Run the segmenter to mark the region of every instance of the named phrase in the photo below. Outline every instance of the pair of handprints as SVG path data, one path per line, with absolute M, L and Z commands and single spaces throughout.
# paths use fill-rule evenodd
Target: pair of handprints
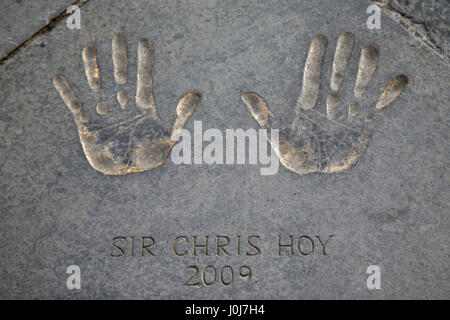
M 409 83 L 406 75 L 398 75 L 390 81 L 376 103 L 373 111 L 362 112 L 358 100 L 363 96 L 377 68 L 379 50 L 376 45 L 369 43 L 362 47 L 354 89 L 354 102 L 347 107 L 345 120 L 335 118 L 341 109 L 339 93 L 354 46 L 354 37 L 351 33 L 343 32 L 338 39 L 333 62 L 330 82 L 331 94 L 327 97 L 325 114 L 315 110 L 319 94 L 321 75 L 322 61 L 326 51 L 328 39 L 322 35 L 317 36 L 311 41 L 304 68 L 302 86 L 295 110 L 295 116 L 291 125 L 279 129 L 279 139 L 275 144 L 268 134 L 268 141 L 272 144 L 283 166 L 299 174 L 318 172 L 326 173 L 341 172 L 353 166 L 363 155 L 371 138 L 371 134 L 376 118 L 375 112 L 381 111 L 399 97 Z M 180 99 L 176 109 L 177 117 L 171 130 L 166 130 L 158 117 L 152 87 L 153 77 L 154 51 L 152 42 L 147 39 L 140 39 L 138 46 L 138 64 L 134 103 L 129 99 L 127 91 L 120 88 L 128 82 L 128 61 L 127 42 L 123 34 L 117 34 L 112 40 L 112 52 L 114 72 L 114 81 L 117 88 L 117 106 L 110 106 L 106 101 L 99 101 L 97 105 L 86 109 L 63 75 L 56 75 L 53 80 L 54 85 L 66 105 L 73 115 L 84 152 L 88 161 L 93 168 L 107 175 L 119 175 L 150 170 L 163 164 L 167 158 L 176 142 L 171 138 L 173 132 L 182 128 L 201 102 L 202 94 L 196 90 L 190 92 Z M 256 93 L 248 92 L 242 95 L 242 99 L 247 106 L 251 114 L 261 127 L 270 129 L 273 115 L 263 98 Z M 96 47 L 91 44 L 83 49 L 82 56 L 87 82 L 94 93 L 101 89 L 101 75 Z

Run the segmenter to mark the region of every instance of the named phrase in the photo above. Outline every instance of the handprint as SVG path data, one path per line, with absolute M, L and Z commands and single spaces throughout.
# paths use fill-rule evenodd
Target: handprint
M 118 105 L 109 106 L 107 102 L 101 100 L 95 107 L 85 108 L 65 78 L 61 75 L 56 75 L 53 80 L 54 85 L 66 105 L 73 114 L 83 149 L 87 159 L 93 168 L 107 175 L 121 175 L 136 172 L 147 171 L 163 164 L 175 143 L 171 138 L 172 131 L 183 128 L 185 123 L 195 110 L 201 100 L 201 93 L 195 90 L 190 92 L 179 101 L 176 111 L 178 116 L 171 131 L 164 129 L 157 115 L 152 89 L 154 54 L 152 42 L 146 39 L 140 39 L 138 46 L 138 61 L 135 105 L 129 102 L 128 94 L 124 89 L 117 92 Z M 112 53 L 114 68 L 114 77 L 116 85 L 123 85 L 127 83 L 128 77 L 128 64 L 127 43 L 125 37 L 121 34 L 117 34 L 112 40 Z M 82 55 L 86 77 L 91 90 L 97 93 L 101 88 L 101 79 L 96 47 L 91 44 L 83 49 Z
M 371 112 L 363 119 L 358 116 L 361 110 L 360 105 L 356 101 L 348 106 L 348 113 L 345 121 L 336 121 L 336 115 L 340 108 L 340 99 L 338 94 L 353 50 L 354 38 L 351 33 L 345 32 L 339 36 L 335 52 L 330 83 L 332 93 L 326 99 L 326 115 L 314 110 L 318 97 L 322 62 L 327 46 L 327 38 L 320 34 L 312 40 L 308 53 L 304 69 L 302 87 L 295 111 L 296 115 L 290 128 L 279 128 L 279 139 L 275 148 L 282 164 L 287 168 L 299 174 L 318 172 L 328 173 L 341 172 L 348 169 L 357 162 L 364 153 L 371 138 L 371 132 L 370 127 L 375 117 Z M 362 48 L 354 91 L 355 100 L 361 97 L 366 90 L 377 67 L 379 52 L 376 45 L 369 43 Z M 273 115 L 264 100 L 256 93 L 248 92 L 243 94 L 242 99 L 257 122 L 264 128 L 268 129 L 272 128 L 271 119 Z M 381 110 L 398 98 L 408 84 L 408 78 L 404 75 L 397 75 L 389 83 L 376 104 L 375 110 Z M 269 143 L 276 143 L 268 136 Z

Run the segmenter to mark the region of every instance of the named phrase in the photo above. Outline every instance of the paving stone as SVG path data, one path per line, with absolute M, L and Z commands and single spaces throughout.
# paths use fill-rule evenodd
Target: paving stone
M 448 299 L 449 159 L 449 89 L 450 71 L 447 63 L 414 40 L 401 26 L 383 16 L 381 30 L 368 30 L 366 26 L 368 1 L 343 0 L 338 7 L 330 1 L 142 1 L 92 0 L 81 9 L 82 25 L 81 30 L 70 30 L 62 22 L 0 68 L 0 201 L 1 223 L 0 298 L 42 298 L 253 299 L 304 299 L 311 298 L 380 299 L 431 298 Z M 161 166 L 149 171 L 118 176 L 105 175 L 93 169 L 85 157 L 72 116 L 53 86 L 53 76 L 63 74 L 87 110 L 96 116 L 95 109 L 100 100 L 108 101 L 108 112 L 119 112 L 121 108 L 115 99 L 118 90 L 127 89 L 130 109 L 134 103 L 138 39 L 152 39 L 155 52 L 153 91 L 161 125 L 168 129 L 175 122 L 177 101 L 192 89 L 201 91 L 204 98 L 184 127 L 193 133 L 194 121 L 202 121 L 203 129 L 259 128 L 241 98 L 243 92 L 252 91 L 262 96 L 275 116 L 273 127 L 284 128 L 291 123 L 302 82 L 302 74 L 310 42 L 318 33 L 328 37 L 328 46 L 324 56 L 316 111 L 325 114 L 335 47 L 339 36 L 344 30 L 354 34 L 355 43 L 340 92 L 340 116 L 346 116 L 347 106 L 356 101 L 353 92 L 361 48 L 370 41 L 379 47 L 378 66 L 359 105 L 362 114 L 374 108 L 378 98 L 390 80 L 399 74 L 407 75 L 409 84 L 397 100 L 376 115 L 367 149 L 355 165 L 342 173 L 315 173 L 300 175 L 281 166 L 274 176 L 261 176 L 260 165 L 175 165 L 170 158 Z M 115 85 L 112 65 L 111 40 L 118 31 L 126 37 L 129 50 L 129 77 L 126 85 Z M 199 268 L 231 266 L 235 275 L 233 284 L 226 286 L 218 280 L 214 285 L 184 286 L 193 273 L 192 264 Z M 82 48 L 90 43 L 96 45 L 102 81 L 101 91 L 91 92 L 83 70 Z M 278 254 L 279 235 L 284 244 L 292 236 L 306 253 L 311 238 L 315 245 L 313 254 L 301 255 L 295 248 L 293 257 L 285 250 Z M 80 266 L 82 278 L 81 290 L 68 290 L 66 268 L 71 265 Z M 381 267 L 381 290 L 369 290 L 366 284 L 370 264 Z M 201 242 L 207 234 L 211 245 L 208 255 L 193 256 L 193 235 Z M 143 236 L 152 237 L 156 243 L 152 253 L 140 258 L 140 241 Z M 216 236 L 229 236 L 229 256 L 215 249 Z M 179 235 L 179 244 L 188 239 L 186 256 L 176 256 L 172 245 Z M 238 273 L 241 266 L 249 266 L 253 275 L 246 285 Z M 126 237 L 127 247 L 120 238 L 117 243 L 126 251 L 123 257 L 111 257 L 121 252 L 111 245 L 114 237 Z M 247 255 L 258 251 L 248 244 L 249 238 L 261 250 L 257 256 Z M 324 255 L 318 237 L 324 242 L 331 236 Z M 130 256 L 131 236 L 136 240 L 134 256 Z M 240 256 L 237 247 L 238 235 L 242 241 Z M 201 273 L 193 281 L 201 281 Z
M 31 36 L 37 31 L 51 21 L 51 19 L 70 6 L 73 0 L 39 0 L 35 1 L 23 0 L 2 0 L 2 8 L 0 12 L 0 22 L 1 20 L 0 32 L 2 36 L 0 40 L 0 59 L 6 56 L 24 41 Z

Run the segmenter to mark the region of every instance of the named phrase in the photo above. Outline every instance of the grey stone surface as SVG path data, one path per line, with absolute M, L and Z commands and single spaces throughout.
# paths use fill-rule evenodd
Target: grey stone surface
M 1 4 L 0 17 L 1 24 L 0 29 L 1 38 L 0 39 L 0 58 L 3 58 L 29 37 L 33 35 L 38 29 L 44 26 L 54 17 L 74 2 L 73 0 L 13 0 L 2 0 Z
M 329 1 L 92 1 L 82 8 L 82 30 L 71 30 L 60 24 L 0 69 L 0 205 L 1 222 L 0 298 L 96 298 L 201 299 L 256 298 L 276 299 L 335 298 L 362 299 L 449 298 L 448 243 L 449 217 L 449 89 L 450 71 L 446 63 L 417 44 L 406 31 L 389 19 L 383 17 L 381 30 L 367 30 L 367 1 L 344 1 L 336 7 Z M 355 33 L 355 47 L 342 89 L 342 96 L 351 97 L 361 46 L 369 41 L 378 44 L 380 51 L 379 65 L 361 107 L 371 108 L 388 81 L 401 72 L 409 76 L 410 83 L 406 90 L 375 124 L 374 135 L 365 154 L 355 166 L 345 173 L 298 175 L 281 167 L 275 176 L 261 176 L 257 165 L 174 165 L 169 158 L 163 166 L 147 172 L 116 177 L 103 175 L 90 167 L 84 156 L 72 118 L 52 85 L 54 73 L 63 73 L 74 87 L 85 106 L 95 108 L 96 96 L 90 93 L 82 70 L 81 49 L 89 42 L 95 43 L 98 47 L 106 94 L 113 97 L 111 65 L 111 39 L 118 30 L 126 35 L 130 49 L 130 82 L 134 82 L 137 41 L 144 36 L 152 39 L 155 47 L 154 93 L 160 116 L 168 127 L 174 121 L 177 100 L 190 90 L 200 89 L 204 99 L 185 128 L 193 130 L 193 120 L 203 121 L 203 128 L 258 128 L 239 96 L 246 91 L 256 91 L 264 97 L 281 125 L 290 120 L 300 91 L 301 76 L 309 43 L 317 33 L 328 36 L 329 44 L 324 61 L 318 109 L 324 111 L 336 39 L 342 31 Z M 171 252 L 172 242 L 177 235 L 197 236 L 210 235 L 260 235 L 260 256 L 178 257 Z M 185 287 L 191 271 L 184 268 L 193 264 L 203 267 L 210 265 L 250 266 L 254 276 L 244 287 L 239 280 L 227 288 L 219 283 L 211 286 Z M 315 237 L 333 235 L 324 257 L 318 248 L 310 256 L 277 256 L 277 234 Z M 152 236 L 156 239 L 155 256 L 111 258 L 111 239 L 119 236 Z M 66 268 L 73 264 L 80 266 L 82 274 L 82 290 L 68 290 Z M 381 290 L 368 290 L 366 268 L 374 263 L 382 268 Z
M 432 40 L 446 53 L 447 57 L 450 57 L 450 2 L 445 0 L 443 1 L 428 0 L 424 1 L 414 0 L 394 0 L 391 4 L 392 8 L 404 15 L 411 18 L 415 22 L 424 24 Z
M 443 59 L 445 62 L 450 63 L 450 46 L 449 39 L 450 31 L 449 0 L 426 0 L 422 1 L 414 0 L 369 0 L 373 3 L 377 4 L 384 14 L 392 19 L 410 33 L 410 35 L 429 50 Z

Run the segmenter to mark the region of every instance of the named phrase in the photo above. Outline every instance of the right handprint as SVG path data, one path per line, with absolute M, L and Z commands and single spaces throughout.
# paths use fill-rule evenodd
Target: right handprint
M 321 66 L 327 45 L 327 38 L 321 34 L 314 38 L 310 45 L 304 69 L 301 93 L 295 111 L 296 115 L 290 128 L 279 128 L 279 141 L 274 145 L 273 139 L 268 137 L 269 142 L 274 146 L 282 164 L 287 168 L 299 174 L 305 174 L 315 172 L 335 173 L 347 170 L 358 161 L 365 151 L 371 137 L 371 127 L 376 116 L 371 110 L 363 117 L 358 101 L 364 94 L 372 78 L 377 66 L 379 52 L 376 45 L 369 43 L 362 47 L 354 89 L 354 102 L 347 105 L 345 119 L 337 120 L 336 116 L 340 113 L 341 107 L 338 92 L 340 88 L 353 50 L 354 38 L 351 33 L 343 32 L 338 39 L 334 57 L 330 82 L 331 93 L 326 100 L 326 114 L 314 110 L 318 97 L 321 74 Z M 263 99 L 256 93 L 248 92 L 243 94 L 242 98 L 257 122 L 264 128 L 270 129 L 272 113 Z M 408 84 L 408 78 L 404 75 L 397 75 L 389 83 L 375 104 L 374 112 L 381 111 L 395 100 L 401 94 Z

